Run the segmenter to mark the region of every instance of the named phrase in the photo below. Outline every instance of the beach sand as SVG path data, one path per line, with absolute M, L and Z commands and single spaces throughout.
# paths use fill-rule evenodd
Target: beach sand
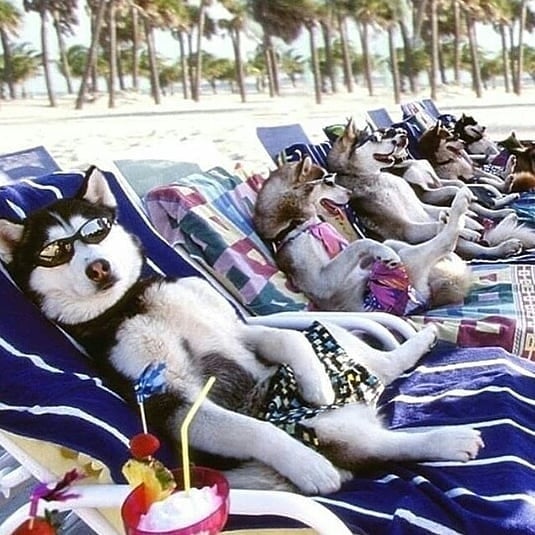
M 137 152 L 145 154 L 153 148 L 167 147 L 171 152 L 178 143 L 186 140 L 212 143 L 221 154 L 233 161 L 246 164 L 246 169 L 264 173 L 273 165 L 256 137 L 255 128 L 259 126 L 300 123 L 313 141 L 318 142 L 325 139 L 321 128 L 332 123 L 344 123 L 349 116 L 354 116 L 358 124 L 364 126 L 364 114 L 366 110 L 385 107 L 394 119 L 401 119 L 399 107 L 394 104 L 391 93 L 385 89 L 378 91 L 376 96 L 369 97 L 363 88 L 357 88 L 355 92 L 324 95 L 322 104 L 316 104 L 313 95 L 301 89 L 285 88 L 281 97 L 271 98 L 266 94 L 249 94 L 247 103 L 241 103 L 237 94 L 202 95 L 199 102 L 184 100 L 180 94 L 164 97 L 162 103 L 156 107 L 148 96 L 131 93 L 119 94 L 116 108 L 107 108 L 107 95 L 102 95 L 81 110 L 74 110 L 74 97 L 61 97 L 56 108 L 48 107 L 46 97 L 0 103 L 0 154 L 43 144 L 64 169 L 81 169 L 101 158 L 112 158 L 127 151 L 134 156 Z M 469 89 L 446 85 L 440 92 L 437 101 L 441 111 L 457 114 L 468 112 L 483 124 L 494 139 L 504 138 L 513 130 L 522 138 L 535 138 L 533 119 L 535 115 L 535 88 L 527 87 L 521 96 L 506 93 L 501 89 L 489 89 L 480 100 Z M 405 95 L 403 102 L 429 96 L 423 93 L 417 96 Z

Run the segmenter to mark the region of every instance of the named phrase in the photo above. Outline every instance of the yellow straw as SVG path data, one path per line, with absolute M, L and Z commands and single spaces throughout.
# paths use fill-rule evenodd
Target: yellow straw
M 197 398 L 188 412 L 181 427 L 180 436 L 181 434 L 183 472 L 184 482 L 184 491 L 189 492 L 191 486 L 190 471 L 189 455 L 188 432 L 189 426 L 199 407 L 206 397 L 210 389 L 213 385 L 216 379 L 214 376 L 211 376 L 199 394 Z

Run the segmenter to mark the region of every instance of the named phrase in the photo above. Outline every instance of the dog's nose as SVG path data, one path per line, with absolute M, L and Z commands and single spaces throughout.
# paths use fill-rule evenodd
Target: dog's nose
M 100 284 L 107 281 L 110 277 L 111 273 L 111 267 L 108 261 L 103 259 L 96 259 L 87 266 L 85 271 L 88 278 L 93 281 Z

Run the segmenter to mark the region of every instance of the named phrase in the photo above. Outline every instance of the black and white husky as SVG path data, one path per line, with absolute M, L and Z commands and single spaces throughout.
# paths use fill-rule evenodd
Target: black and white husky
M 190 426 L 190 446 L 209 455 L 241 461 L 240 468 L 227 472 L 232 485 L 257 488 L 292 488 L 308 494 L 335 492 L 351 471 L 363 463 L 393 460 L 467 460 L 475 458 L 483 444 L 479 431 L 463 426 L 444 427 L 410 432 L 387 430 L 379 419 L 374 408 L 364 403 L 351 401 L 338 408 L 327 408 L 301 423 L 316 434 L 318 442 L 311 448 L 269 421 L 261 420 L 243 410 L 258 385 L 267 381 L 285 364 L 292 368 L 298 391 L 309 408 L 332 404 L 336 396 L 330 379 L 303 332 L 249 325 L 239 320 L 230 304 L 205 281 L 195 276 L 172 281 L 164 278 L 142 279 L 143 256 L 135 239 L 116 223 L 116 202 L 101 172 L 91 169 L 77 198 L 60 200 L 28 216 L 23 224 L 0 219 L 0 253 L 18 284 L 30 296 L 48 318 L 58 323 L 87 348 L 109 381 L 124 397 L 132 399 L 132 385 L 151 361 L 165 363 L 166 391 L 149 398 L 146 409 L 150 426 L 177 440 L 182 419 L 210 375 L 217 381 Z M 434 327 L 426 327 L 396 349 L 388 352 L 378 351 L 344 330 L 328 324 L 327 328 L 344 349 L 351 364 L 365 368 L 385 385 L 412 366 L 429 350 L 436 338 Z

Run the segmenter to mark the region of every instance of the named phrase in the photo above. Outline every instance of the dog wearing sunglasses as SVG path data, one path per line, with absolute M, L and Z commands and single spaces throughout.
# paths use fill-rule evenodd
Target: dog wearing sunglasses
M 350 205 L 369 236 L 380 240 L 393 239 L 413 244 L 420 244 L 436 236 L 442 228 L 444 212 L 450 213 L 450 207 L 442 207 L 422 202 L 406 180 L 390 172 L 390 167 L 407 157 L 408 138 L 404 130 L 391 128 L 370 133 L 357 128 L 350 118 L 343 133 L 334 143 L 327 157 L 328 170 L 337 174 L 337 182 L 351 190 Z M 465 260 L 477 258 L 504 258 L 520 253 L 523 248 L 535 247 L 535 233 L 517 223 L 515 214 L 508 215 L 490 230 L 486 230 L 481 223 L 470 215 L 465 218 L 465 227 L 461 230 L 455 251 Z
M 301 162 L 286 163 L 271 172 L 258 195 L 254 212 L 255 227 L 263 239 L 272 244 L 277 264 L 286 274 L 295 288 L 303 292 L 319 310 L 344 311 L 381 310 L 401 315 L 446 304 L 462 302 L 470 286 L 470 271 L 467 265 L 454 251 L 472 196 L 468 188 L 459 190 L 452 206 L 449 218 L 435 237 L 418 245 L 392 240 L 382 242 L 365 238 L 349 241 L 324 217 L 325 211 L 331 215 L 338 213 L 344 214 L 344 208 L 351 198 L 351 191 L 336 184 L 335 179 L 305 156 Z
M 136 239 L 116 222 L 117 204 L 102 173 L 92 168 L 76 198 L 60 200 L 29 215 L 22 224 L 0 219 L 0 254 L 18 284 L 49 318 L 71 334 L 91 355 L 109 385 L 135 406 L 134 385 L 148 365 L 156 362 L 164 364 L 165 390 L 150 397 L 144 404 L 150 431 L 179 442 L 181 423 L 210 375 L 217 379 L 188 429 L 192 457 L 199 463 L 196 453 L 203 452 L 202 463 L 225 469 L 232 486 L 239 488 L 286 488 L 310 494 L 335 492 L 348 476 L 365 463 L 398 460 L 468 460 L 476 457 L 483 444 L 479 431 L 463 426 L 451 426 L 407 432 L 387 429 L 364 394 L 381 392 L 379 386 L 390 383 L 427 353 L 436 340 L 436 329 L 429 325 L 391 351 L 379 351 L 336 325 L 314 326 L 302 332 L 247 324 L 238 318 L 233 307 L 208 282 L 195 276 L 172 280 L 161 276 L 142 277 L 144 258 Z M 268 416 L 270 384 L 282 374 L 287 379 L 285 395 L 292 393 L 305 405 L 302 420 L 290 422 L 293 433 Z M 344 400 L 339 400 L 337 387 L 346 375 L 331 374 L 311 343 L 318 328 L 343 349 L 343 355 L 337 354 L 338 363 L 362 378 L 361 382 L 344 383 Z

